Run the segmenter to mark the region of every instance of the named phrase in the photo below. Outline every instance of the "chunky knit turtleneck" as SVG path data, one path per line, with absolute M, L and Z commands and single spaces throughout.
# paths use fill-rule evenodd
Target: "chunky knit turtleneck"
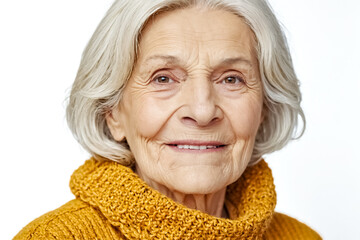
M 70 182 L 70 186 L 77 199 L 68 203 L 62 207 L 41 217 L 25 227 L 14 239 L 171 239 L 321 239 L 318 235 L 305 225 L 284 215 L 274 214 L 276 195 L 271 171 L 263 160 L 253 167 L 248 167 L 239 180 L 227 188 L 225 204 L 231 219 L 218 218 L 196 210 L 188 208 L 174 201 L 150 187 L 144 182 L 129 168 L 110 161 L 98 161 L 91 159 L 74 172 Z
M 264 161 L 253 167 L 247 169 L 240 179 L 228 188 L 226 205 L 233 220 L 217 218 L 196 210 L 190 209 L 177 203 L 146 185 L 131 169 L 113 162 L 98 162 L 90 160 L 73 174 L 70 186 L 75 196 L 99 209 L 105 217 L 129 239 L 152 239 L 156 238 L 178 239 L 182 238 L 193 239 L 202 238 L 206 239 L 221 238 L 246 239 L 261 235 L 269 223 L 276 204 L 275 190 L 271 172 Z

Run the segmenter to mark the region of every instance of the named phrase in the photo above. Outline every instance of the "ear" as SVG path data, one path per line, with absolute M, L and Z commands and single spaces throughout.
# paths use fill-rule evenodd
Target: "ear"
M 118 108 L 115 108 L 109 112 L 105 115 L 105 120 L 106 118 L 107 125 L 113 137 L 116 141 L 120 141 L 124 140 L 125 136 L 124 126 L 121 118 L 121 113 Z

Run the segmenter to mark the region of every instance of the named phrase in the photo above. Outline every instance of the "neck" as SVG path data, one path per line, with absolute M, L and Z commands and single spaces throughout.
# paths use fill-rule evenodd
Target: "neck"
M 224 209 L 224 202 L 225 198 L 226 188 L 223 189 L 214 193 L 204 194 L 186 194 L 176 191 L 171 191 L 165 188 L 167 187 L 162 187 L 159 191 L 163 194 L 167 196 L 175 201 L 184 205 L 189 208 L 199 210 L 213 216 L 218 217 L 226 217 L 226 212 Z
M 226 211 L 224 207 L 225 196 L 226 192 L 226 187 L 217 192 L 205 194 L 186 194 L 175 190 L 171 190 L 165 186 L 143 176 L 140 171 L 136 171 L 140 178 L 148 184 L 152 188 L 158 191 L 166 196 L 183 205 L 189 208 L 198 210 L 213 216 L 217 217 L 228 218 Z

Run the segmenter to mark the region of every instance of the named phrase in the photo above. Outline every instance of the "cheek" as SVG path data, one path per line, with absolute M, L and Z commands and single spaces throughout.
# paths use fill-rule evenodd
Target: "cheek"
M 137 100 L 134 104 L 133 110 L 136 108 L 136 111 L 133 111 L 133 119 L 131 124 L 135 124 L 134 129 L 137 129 L 139 135 L 146 138 L 151 138 L 156 136 L 166 124 L 178 107 L 177 104 L 172 101 L 154 98 L 150 96 L 143 96 Z
M 258 128 L 261 122 L 262 110 L 262 101 L 242 101 L 234 107 L 227 109 L 231 124 L 233 129 L 235 133 L 238 138 L 246 139 L 255 138 Z

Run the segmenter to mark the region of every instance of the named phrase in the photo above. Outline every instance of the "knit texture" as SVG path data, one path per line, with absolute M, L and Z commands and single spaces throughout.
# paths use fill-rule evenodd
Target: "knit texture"
M 274 213 L 276 201 L 276 194 L 271 171 L 264 160 L 252 167 L 248 167 L 239 180 L 228 187 L 225 204 L 231 219 L 218 218 L 196 210 L 190 209 L 174 201 L 153 189 L 144 182 L 129 168 L 110 161 L 97 161 L 91 158 L 72 175 L 70 186 L 77 199 L 69 202 L 60 208 L 37 219 L 24 228 L 14 239 L 321 239 L 318 234 L 305 225 L 296 220 L 281 214 Z

